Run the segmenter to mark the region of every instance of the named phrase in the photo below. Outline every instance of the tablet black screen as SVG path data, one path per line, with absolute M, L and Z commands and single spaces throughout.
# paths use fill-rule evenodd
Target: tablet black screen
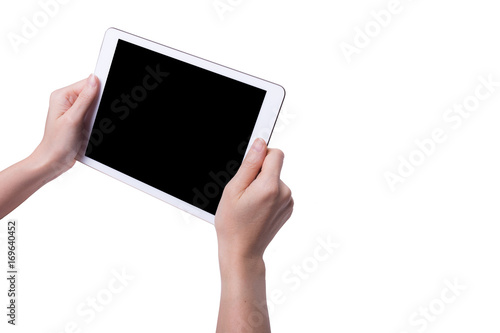
M 246 84 L 119 39 L 91 135 L 86 156 L 191 204 L 210 213 L 215 214 L 224 187 L 236 172 L 242 160 L 266 93 L 264 90 Z

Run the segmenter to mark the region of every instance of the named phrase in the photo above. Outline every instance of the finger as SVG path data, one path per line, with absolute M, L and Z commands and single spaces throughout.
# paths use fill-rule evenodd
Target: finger
M 279 181 L 284 159 L 284 154 L 281 150 L 277 149 L 268 149 L 268 152 L 263 164 L 261 172 L 259 175 L 259 179 L 263 179 L 265 181 Z
M 88 79 L 83 80 L 79 81 L 70 85 L 55 91 L 51 97 L 54 97 L 56 103 L 67 102 L 69 103 L 68 110 L 72 106 L 84 88 L 86 84 Z
M 80 93 L 85 85 L 87 79 L 80 81 L 73 84 L 60 89 L 54 91 L 50 96 L 50 105 L 48 115 L 48 119 L 56 119 L 65 114 L 66 111 L 70 109 L 78 97 Z
M 78 123 L 82 121 L 87 111 L 97 95 L 98 91 L 98 79 L 92 73 L 87 80 L 81 81 L 67 88 L 72 89 L 78 96 L 76 100 L 73 104 L 71 108 L 66 112 L 67 116 L 72 118 Z
M 87 82 L 88 78 L 82 80 L 72 84 L 62 89 L 68 91 L 69 93 L 74 94 L 77 96 L 79 95 L 85 86 Z
M 261 138 L 257 138 L 254 142 L 252 146 L 235 176 L 233 177 L 232 182 L 238 191 L 245 190 L 255 179 L 259 173 L 267 153 L 267 149 L 265 141 Z

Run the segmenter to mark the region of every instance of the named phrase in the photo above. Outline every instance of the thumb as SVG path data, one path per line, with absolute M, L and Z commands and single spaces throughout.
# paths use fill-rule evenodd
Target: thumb
M 232 181 L 234 185 L 238 190 L 242 191 L 249 187 L 251 183 L 255 180 L 260 171 L 267 153 L 267 147 L 265 142 L 262 138 L 257 138 L 254 142 L 252 146 L 235 176 L 233 177 Z
M 79 122 L 83 121 L 83 117 L 84 118 L 87 111 L 94 100 L 97 94 L 98 90 L 98 81 L 95 75 L 91 74 L 86 81 L 85 85 L 74 103 L 71 108 L 72 117 L 73 117 Z

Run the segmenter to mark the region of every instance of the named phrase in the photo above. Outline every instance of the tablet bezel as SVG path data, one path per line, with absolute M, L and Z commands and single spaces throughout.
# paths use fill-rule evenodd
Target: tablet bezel
M 189 203 L 179 199 L 171 195 L 84 155 L 85 154 L 104 89 L 118 42 L 120 39 L 136 45 L 199 67 L 248 84 L 266 91 L 266 95 L 249 142 L 252 143 L 255 139 L 260 137 L 268 143 L 270 138 L 285 96 L 285 91 L 282 86 L 215 63 L 201 58 L 151 41 L 114 28 L 109 28 L 105 33 L 94 74 L 100 79 L 100 89 L 99 94 L 88 113 L 85 122 L 85 144 L 77 158 L 80 162 L 134 187 L 176 207 L 213 224 L 215 216 Z M 250 143 L 246 150 L 245 157 L 250 147 Z

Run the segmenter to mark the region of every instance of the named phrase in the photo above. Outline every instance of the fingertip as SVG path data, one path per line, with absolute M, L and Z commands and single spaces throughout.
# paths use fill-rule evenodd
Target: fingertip
M 266 149 L 267 147 L 265 142 L 262 138 L 259 138 L 255 139 L 243 163 L 249 164 L 253 166 L 259 165 L 257 166 L 261 166 L 266 154 Z
M 87 80 L 88 85 L 92 88 L 96 88 L 98 85 L 98 81 L 97 77 L 93 74 L 90 74 L 90 75 Z
M 87 79 L 86 86 L 81 92 L 78 97 L 84 105 L 91 103 L 96 97 L 98 93 L 99 80 L 98 79 L 94 74 L 90 74 L 90 75 Z
M 266 145 L 265 141 L 261 138 L 257 138 L 256 140 L 255 138 L 253 145 L 252 144 L 252 149 L 259 153 L 263 151 L 266 146 Z
M 267 147 L 265 142 L 262 138 L 257 138 L 253 143 L 241 165 L 237 173 L 233 179 L 233 183 L 238 183 L 237 188 L 243 189 L 249 186 L 255 179 L 259 173 L 264 162 L 267 151 Z
M 90 74 L 86 81 L 84 80 L 81 81 L 80 90 L 70 110 L 66 113 L 73 118 L 74 118 L 76 122 L 81 122 L 83 119 L 90 106 L 97 96 L 98 92 L 99 80 L 94 74 Z

